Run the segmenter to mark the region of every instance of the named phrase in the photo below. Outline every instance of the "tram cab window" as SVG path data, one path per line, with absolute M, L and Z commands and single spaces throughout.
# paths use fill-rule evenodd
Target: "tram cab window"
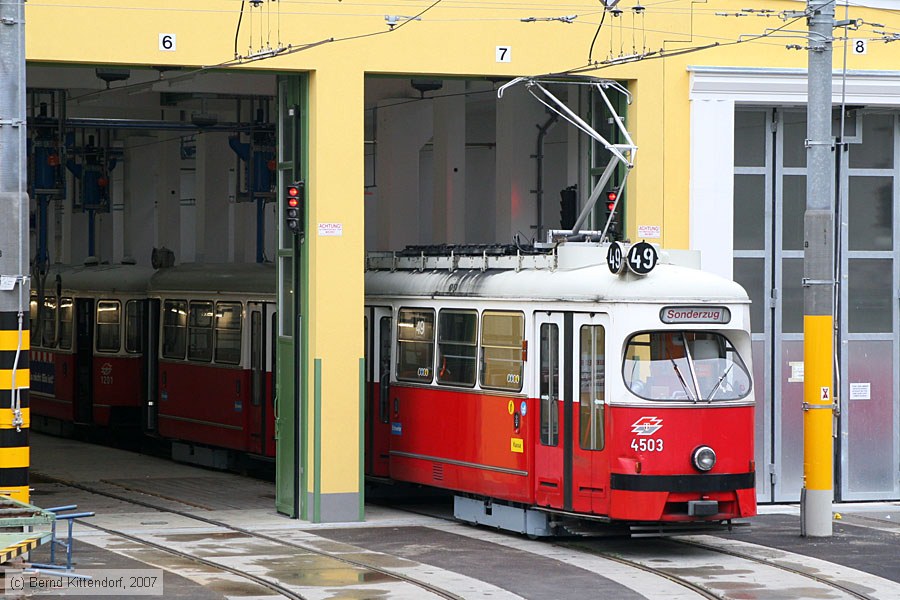
M 143 345 L 143 333 L 144 305 L 142 301 L 132 300 L 126 303 L 125 312 L 125 351 L 129 353 L 141 353 Z
M 482 321 L 482 349 L 481 382 L 483 387 L 507 391 L 521 392 L 523 377 L 523 365 L 524 314 L 517 312 L 484 311 Z
M 61 297 L 59 303 L 59 329 L 58 334 L 59 348 L 68 350 L 72 348 L 73 321 L 74 319 L 74 303 L 72 297 Z
M 206 362 L 212 361 L 213 328 L 213 302 L 202 302 L 191 302 L 188 321 L 188 360 Z
M 241 341 L 242 307 L 240 302 L 217 302 L 215 317 L 215 362 L 226 364 L 239 364 L 241 357 Z
M 638 396 L 649 400 L 706 402 L 739 399 L 746 396 L 750 389 L 750 375 L 738 352 L 727 338 L 719 333 L 702 331 L 657 331 L 638 334 L 630 338 L 626 347 L 623 369 L 623 375 L 627 388 Z
M 474 387 L 477 373 L 477 312 L 461 310 L 441 310 L 439 314 L 438 331 L 438 362 L 437 367 L 438 383 L 442 384 Z
M 431 383 L 433 379 L 434 347 L 434 311 L 430 309 L 423 309 L 401 308 L 398 313 L 398 340 L 397 379 L 423 383 Z
M 41 345 L 46 348 L 52 348 L 56 346 L 57 301 L 55 297 L 48 296 L 44 298 L 42 313 L 40 317 L 41 337 Z
M 164 358 L 179 359 L 184 359 L 186 344 L 187 302 L 180 300 L 165 300 L 163 308 L 163 327 L 162 354 Z
M 121 321 L 120 308 L 120 303 L 117 301 L 102 300 L 97 302 L 97 323 L 96 330 L 97 334 L 96 347 L 98 352 L 118 352 L 120 348 L 120 325 Z

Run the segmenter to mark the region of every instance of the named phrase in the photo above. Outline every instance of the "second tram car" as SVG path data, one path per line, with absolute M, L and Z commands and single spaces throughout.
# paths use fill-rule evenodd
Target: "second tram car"
M 228 265 L 186 264 L 181 266 L 161 269 L 151 278 L 148 290 L 152 313 L 158 316 L 159 352 L 152 370 L 156 377 L 158 402 L 148 405 L 148 424 L 163 438 L 173 440 L 173 458 L 226 469 L 234 452 L 272 459 L 275 455 L 274 384 L 272 374 L 274 352 L 275 270 L 271 264 L 240 264 Z
M 170 442 L 174 459 L 227 469 L 244 455 L 269 459 L 275 456 L 273 359 L 274 351 L 275 278 L 273 265 L 184 265 L 156 270 L 141 266 L 89 264 L 77 267 L 55 267 L 50 288 L 32 296 L 31 409 L 33 426 L 39 430 L 69 435 L 76 426 L 94 432 L 115 432 L 132 438 L 142 430 L 150 438 Z
M 370 257 L 366 277 L 366 313 L 368 373 L 367 470 L 368 474 L 454 490 L 456 517 L 538 536 L 553 534 L 567 518 L 636 523 L 717 522 L 755 515 L 754 402 L 750 365 L 749 298 L 738 284 L 692 268 L 662 263 L 646 275 L 612 273 L 606 262 L 606 248 L 595 244 L 564 244 L 549 254 L 493 256 L 430 255 L 424 250 Z
M 154 269 L 131 264 L 117 265 L 90 265 L 56 269 L 48 279 L 53 289 L 31 296 L 32 347 L 30 404 L 34 428 L 65 433 L 75 425 L 138 429 L 141 423 L 141 411 L 148 398 L 146 358 L 148 354 L 147 286 Z

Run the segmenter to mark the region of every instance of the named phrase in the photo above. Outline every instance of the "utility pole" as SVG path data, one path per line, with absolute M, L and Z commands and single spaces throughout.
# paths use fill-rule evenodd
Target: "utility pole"
M 29 316 L 30 293 L 28 224 L 29 220 L 29 204 L 27 195 L 26 144 L 26 105 L 24 24 L 24 0 L 11 0 L 0 3 L 0 435 L 0 488 L 7 490 L 14 499 L 25 502 L 29 501 L 28 478 L 28 405 L 30 337 Z
M 834 329 L 833 306 L 834 274 L 834 195 L 834 141 L 831 128 L 832 114 L 832 37 L 835 13 L 833 0 L 808 0 L 808 45 L 807 197 L 804 221 L 804 376 L 804 485 L 801 495 L 801 535 L 811 537 L 830 537 L 832 532 L 833 470 L 833 426 L 834 404 L 833 383 Z

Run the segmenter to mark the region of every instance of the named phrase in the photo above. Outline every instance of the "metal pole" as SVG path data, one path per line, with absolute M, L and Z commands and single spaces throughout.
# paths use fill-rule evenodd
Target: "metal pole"
M 831 134 L 832 92 L 832 33 L 834 25 L 834 0 L 809 0 L 807 6 L 809 35 L 808 76 L 807 175 L 807 204 L 804 219 L 804 371 L 804 486 L 801 497 L 801 535 L 811 537 L 831 537 L 832 531 L 833 471 L 833 340 L 834 332 L 833 301 L 834 203 L 832 186 L 834 181 L 834 140 Z
M 10 372 L 11 378 L 0 385 L 0 403 L 8 407 L 0 411 L 12 413 L 4 417 L 2 449 L 28 447 L 27 434 L 28 423 L 27 406 L 29 381 L 28 356 L 30 350 L 28 312 L 30 292 L 28 231 L 29 203 L 26 191 L 27 179 L 26 152 L 26 108 L 24 0 L 0 2 L 0 276 L 0 370 Z M 24 502 L 29 500 L 27 472 L 28 458 L 3 458 L 0 463 L 0 486 L 11 491 L 14 499 Z M 14 456 L 7 452 L 4 457 Z

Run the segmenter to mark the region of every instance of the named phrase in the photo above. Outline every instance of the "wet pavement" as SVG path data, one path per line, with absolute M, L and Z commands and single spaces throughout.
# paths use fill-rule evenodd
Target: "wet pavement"
M 730 533 L 679 537 L 673 540 L 578 539 L 551 543 L 448 521 L 439 505 L 430 516 L 369 504 L 366 523 L 316 524 L 286 518 L 274 511 L 274 484 L 178 464 L 126 452 L 33 434 L 32 444 L 33 502 L 41 507 L 78 503 L 78 510 L 94 511 L 97 515 L 76 525 L 75 568 L 80 569 L 163 568 L 165 597 L 204 600 L 223 598 L 258 600 L 273 598 L 424 599 L 662 598 L 676 600 L 714 597 L 739 599 L 800 598 L 900 598 L 900 503 L 835 505 L 840 514 L 831 538 L 811 539 L 799 536 L 799 509 L 795 506 L 760 506 L 761 515 Z M 33 553 L 32 560 L 47 561 L 46 546 Z

